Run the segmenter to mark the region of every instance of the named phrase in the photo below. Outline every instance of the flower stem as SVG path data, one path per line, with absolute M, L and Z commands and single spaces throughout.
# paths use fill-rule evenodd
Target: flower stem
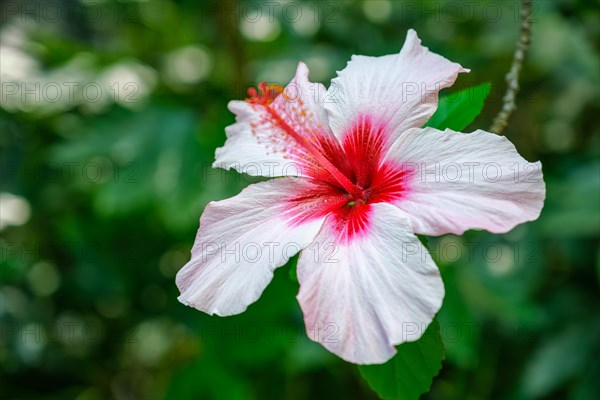
M 519 38 L 517 42 L 512 64 L 510 70 L 506 76 L 506 80 L 508 84 L 506 92 L 503 98 L 503 106 L 501 110 L 495 118 L 489 131 L 499 134 L 502 133 L 508 124 L 508 120 L 516 107 L 515 99 L 519 89 L 519 74 L 527 51 L 531 40 L 531 24 L 532 0 L 523 0 L 520 16 L 521 20 Z

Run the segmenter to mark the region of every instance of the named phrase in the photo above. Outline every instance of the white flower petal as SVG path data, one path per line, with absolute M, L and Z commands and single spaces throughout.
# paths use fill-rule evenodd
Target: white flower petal
M 466 230 L 475 228 L 484 229 L 494 233 L 505 233 L 521 223 L 537 219 L 542 209 L 545 196 L 545 189 L 540 162 L 530 163 L 520 156 L 514 146 L 507 138 L 480 130 L 468 134 L 447 130 L 443 132 L 432 128 L 416 129 L 405 131 L 392 146 L 385 157 L 387 161 L 403 165 L 411 174 L 407 181 L 407 194 L 394 202 L 397 207 L 406 212 L 416 233 L 428 235 L 440 235 L 448 233 L 461 234 Z
M 192 258 L 177 274 L 176 283 L 181 293 L 179 301 L 209 314 L 217 314 L 223 316 L 241 313 L 252 303 L 256 301 L 272 278 L 274 269 L 285 264 L 289 258 L 312 242 L 323 222 L 324 216 L 312 217 L 307 203 L 296 203 L 288 201 L 311 187 L 311 181 L 303 178 L 281 178 L 251 185 L 236 196 L 222 201 L 209 203 L 202 215 L 198 232 L 192 251 Z
M 427 251 L 410 229 L 409 222 L 401 211 L 389 204 L 378 203 L 371 205 L 368 224 L 364 233 L 346 241 L 340 238 L 332 214 L 328 217 L 314 243 L 302 252 L 297 266 L 300 285 L 298 298 L 304 314 L 307 332 L 310 338 L 321 343 L 324 347 L 347 361 L 358 364 L 384 363 L 396 353 L 394 346 L 404 342 L 417 340 L 424 332 L 441 305 L 444 294 L 444 288 L 437 268 Z
M 233 168 L 240 172 L 255 176 L 277 177 L 282 176 L 318 176 L 322 172 L 322 165 L 317 158 L 339 159 L 342 152 L 339 143 L 329 128 L 326 115 L 321 102 L 317 101 L 320 93 L 322 97 L 326 90 L 322 85 L 308 82 L 308 67 L 303 63 L 299 63 L 295 77 L 279 96 L 269 105 L 251 104 L 246 101 L 231 101 L 228 108 L 237 115 L 236 123 L 226 128 L 227 139 L 225 145 L 216 151 L 216 159 L 213 166 L 228 169 Z
M 258 110 L 256 106 L 244 101 L 235 100 L 228 103 L 228 109 L 236 115 L 236 122 L 225 129 L 227 137 L 224 146 L 216 150 L 213 168 L 234 169 L 239 172 L 254 176 L 261 176 L 272 177 L 297 175 L 298 168 L 287 158 L 283 152 L 274 152 L 268 148 L 268 136 L 274 130 L 268 129 L 257 131 L 252 125 L 258 125 L 264 114 Z
M 438 103 L 438 93 L 441 89 L 451 86 L 459 73 L 468 71 L 459 65 L 429 51 L 427 47 L 423 47 L 415 31 L 411 29 L 407 34 L 406 40 L 399 54 L 389 55 L 379 57 L 353 56 L 346 68 L 339 72 L 337 78 L 333 79 L 325 100 L 325 108 L 329 117 L 329 123 L 334 133 L 342 143 L 345 136 L 358 118 L 368 117 L 377 125 L 384 127 L 389 138 L 388 145 L 392 143 L 398 135 L 408 128 L 423 126 L 435 111 Z

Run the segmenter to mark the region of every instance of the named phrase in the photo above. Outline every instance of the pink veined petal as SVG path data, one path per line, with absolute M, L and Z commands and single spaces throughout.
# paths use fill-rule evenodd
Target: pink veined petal
M 386 139 L 382 144 L 387 148 L 406 129 L 423 126 L 436 110 L 438 102 L 438 92 L 454 83 L 459 73 L 469 71 L 437 54 L 431 52 L 423 46 L 415 31 L 410 29 L 400 53 L 378 57 L 359 56 L 353 55 L 351 60 L 332 82 L 325 98 L 325 108 L 329 117 L 329 124 L 335 135 L 343 142 L 346 136 L 352 134 L 356 119 L 369 118 L 374 132 L 380 132 Z
M 298 297 L 304 316 L 308 336 L 345 360 L 357 364 L 371 364 L 384 363 L 396 353 L 394 346 L 404 342 L 417 340 L 424 332 L 441 305 L 444 295 L 444 287 L 437 268 L 427 251 L 410 229 L 409 222 L 403 212 L 385 202 L 369 205 L 369 221 L 363 233 L 348 241 L 340 237 L 340 232 L 335 226 L 335 216 L 329 215 L 314 243 L 302 252 L 297 267 L 300 289 Z
M 303 63 L 299 63 L 295 77 L 285 89 L 269 104 L 253 104 L 246 101 L 231 101 L 228 108 L 237 115 L 236 123 L 226 128 L 227 140 L 224 146 L 216 150 L 216 159 L 212 167 L 231 168 L 255 176 L 277 177 L 282 176 L 308 176 L 324 180 L 332 180 L 331 173 L 348 168 L 340 144 L 329 128 L 326 114 L 318 97 L 323 95 L 325 91 L 324 86 L 308 81 L 308 67 Z
M 520 156 L 514 146 L 507 138 L 480 130 L 468 134 L 447 130 L 443 132 L 432 128 L 419 129 L 415 128 L 403 133 L 392 146 L 386 156 L 386 162 L 401 164 L 407 171 L 405 182 L 407 188 L 402 198 L 392 201 L 397 207 L 406 212 L 416 233 L 425 235 L 460 234 L 469 229 L 479 228 L 495 233 L 505 233 L 521 223 L 538 219 L 545 197 L 545 186 L 540 162 L 530 163 Z
M 234 100 L 229 102 L 228 109 L 236 115 L 236 122 L 225 129 L 227 138 L 224 146 L 216 150 L 215 161 L 212 166 L 213 168 L 234 169 L 239 172 L 254 176 L 276 177 L 281 176 L 294 176 L 299 175 L 298 168 L 286 158 L 284 152 L 269 152 L 268 145 L 268 136 L 273 130 L 262 130 L 257 133 L 253 126 L 259 123 L 262 117 L 262 113 L 256 110 L 256 106 L 241 100 Z
M 302 218 L 307 214 L 315 214 L 308 202 L 294 202 L 292 199 L 313 188 L 311 180 L 304 178 L 280 178 L 251 185 L 236 196 L 222 201 L 209 203 L 201 217 L 200 225 L 192 251 L 192 258 L 177 274 L 176 282 L 181 294 L 178 299 L 185 304 L 210 314 L 225 316 L 241 313 L 252 303 L 256 301 L 272 278 L 275 269 L 285 264 L 289 258 L 312 242 L 323 222 L 326 212 L 311 218 Z M 313 202 L 311 207 L 319 209 L 319 202 Z

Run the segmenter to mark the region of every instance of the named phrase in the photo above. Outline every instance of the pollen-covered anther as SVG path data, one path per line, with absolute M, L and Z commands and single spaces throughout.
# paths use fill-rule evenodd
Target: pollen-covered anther
M 270 105 L 274 100 L 277 96 L 283 92 L 283 87 L 279 85 L 273 84 L 268 84 L 264 82 L 260 82 L 258 85 L 258 90 L 252 87 L 248 89 L 248 93 L 249 97 L 244 100 L 252 104 L 258 104 L 266 106 Z

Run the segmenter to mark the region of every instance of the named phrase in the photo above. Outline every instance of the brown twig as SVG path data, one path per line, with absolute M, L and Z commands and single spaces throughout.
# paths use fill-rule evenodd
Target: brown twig
M 508 120 L 513 112 L 517 107 L 515 102 L 516 96 L 519 90 L 519 74 L 521 70 L 523 62 L 531 40 L 531 24 L 532 0 L 523 0 L 523 7 L 520 13 L 520 31 L 510 71 L 506 74 L 506 79 L 508 86 L 505 94 L 503 98 L 503 105 L 501 110 L 495 118 L 489 131 L 499 134 L 502 133 L 508 124 Z

